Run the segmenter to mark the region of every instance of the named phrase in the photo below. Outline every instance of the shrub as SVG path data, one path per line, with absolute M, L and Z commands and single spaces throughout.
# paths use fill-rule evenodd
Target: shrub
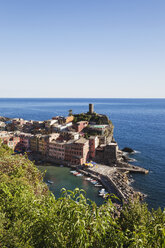
M 116 216 L 116 210 L 110 198 L 106 203 L 99 207 L 93 202 L 86 198 L 84 191 L 76 188 L 73 192 L 63 189 L 60 199 L 55 199 L 54 195 L 49 190 L 43 180 L 41 172 L 24 156 L 12 156 L 10 151 L 1 146 L 0 149 L 0 247 L 25 248 L 57 248 L 78 247 L 82 248 L 87 247 L 94 248 L 139 247 L 151 247 L 156 248 L 161 247 L 165 247 L 165 213 L 161 209 L 149 211 L 146 204 L 142 204 L 138 201 L 125 203 L 120 214 Z

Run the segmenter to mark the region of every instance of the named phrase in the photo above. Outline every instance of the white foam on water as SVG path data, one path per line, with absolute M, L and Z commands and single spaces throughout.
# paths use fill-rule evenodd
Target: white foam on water
M 140 154 L 142 152 L 134 150 L 135 151 L 131 154 Z
M 137 162 L 137 160 L 133 158 L 129 158 L 129 161 L 127 162 Z

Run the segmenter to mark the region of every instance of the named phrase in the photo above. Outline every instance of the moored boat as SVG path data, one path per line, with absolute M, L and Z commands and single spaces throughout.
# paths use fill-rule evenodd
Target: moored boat
M 79 173 L 77 174 L 75 175 L 77 176 L 83 176 L 83 174 Z
M 98 183 L 97 183 L 93 186 L 98 187 L 102 187 L 102 185 Z
M 47 179 L 47 183 L 52 184 L 55 182 L 48 180 Z
M 89 177 L 88 177 L 86 178 L 85 179 L 85 180 L 90 181 L 93 179 Z
M 105 190 L 103 187 L 99 192 L 99 196 L 103 196 L 103 197 L 107 194 L 109 193 L 106 191 Z
M 96 184 L 99 182 L 95 180 L 91 180 L 91 183 L 95 185 Z
M 104 193 L 105 191 L 105 189 L 103 188 L 98 192 L 100 193 Z
M 75 176 L 80 173 L 77 172 L 74 172 L 73 175 Z
M 74 170 L 69 172 L 73 174 L 77 172 L 78 171 Z

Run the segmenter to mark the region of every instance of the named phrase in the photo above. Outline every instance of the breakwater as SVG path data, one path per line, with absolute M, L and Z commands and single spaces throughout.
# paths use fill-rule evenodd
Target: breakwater
M 96 176 L 98 181 L 99 180 L 109 193 L 114 193 L 118 198 L 127 202 L 129 199 L 133 199 L 139 197 L 141 198 L 139 199 L 143 199 L 144 195 L 141 193 L 136 191 L 130 186 L 130 182 L 127 173 L 132 170 L 131 169 L 131 164 L 126 173 L 126 167 L 121 173 L 121 168 L 115 167 L 110 167 L 105 165 L 99 164 L 97 166 L 90 168 L 83 168 L 84 171 L 87 172 L 92 176 Z M 134 172 L 135 173 L 146 173 L 145 169 L 139 167 L 138 166 Z

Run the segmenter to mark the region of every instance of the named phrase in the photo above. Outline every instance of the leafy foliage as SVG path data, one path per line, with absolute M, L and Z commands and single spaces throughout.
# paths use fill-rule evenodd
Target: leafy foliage
M 75 123 L 81 121 L 90 121 L 91 117 L 91 115 L 84 113 L 80 113 L 82 114 L 75 114 L 74 116 L 74 120 L 73 120 Z
M 10 247 L 23 248 L 55 248 L 88 247 L 92 248 L 123 247 L 151 247 L 155 248 L 160 247 L 165 247 L 165 213 L 161 209 L 149 211 L 146 204 L 142 204 L 137 201 L 124 205 L 120 215 L 116 215 L 116 209 L 110 199 L 102 207 L 97 207 L 95 203 L 86 199 L 84 190 L 76 189 L 73 192 L 62 189 L 61 198 L 55 199 L 54 195 L 49 191 L 47 186 L 43 181 L 42 174 L 38 170 L 33 163 L 28 160 L 26 156 L 12 155 L 12 151 L 1 145 L 0 150 L 0 247 L 6 248 Z

